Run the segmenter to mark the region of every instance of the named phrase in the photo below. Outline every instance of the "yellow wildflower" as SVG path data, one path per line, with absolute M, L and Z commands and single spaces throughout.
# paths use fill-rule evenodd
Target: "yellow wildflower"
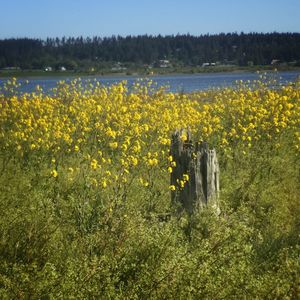
M 169 188 L 171 191 L 175 191 L 176 189 L 175 185 L 170 185 Z
M 118 148 L 118 143 L 116 142 L 111 142 L 110 141 L 109 146 L 111 149 L 115 149 Z
M 183 180 L 185 181 L 189 181 L 189 175 L 187 174 L 183 174 Z
M 58 174 L 57 170 L 52 170 L 51 172 L 51 176 L 55 178 L 59 175 Z

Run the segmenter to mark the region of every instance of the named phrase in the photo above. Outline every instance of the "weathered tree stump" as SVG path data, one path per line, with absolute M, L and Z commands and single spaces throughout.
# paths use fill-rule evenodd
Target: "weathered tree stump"
M 172 136 L 172 140 L 170 152 L 172 159 L 171 164 L 173 168 L 171 175 L 171 199 L 173 203 L 181 203 L 182 207 L 190 214 L 197 210 L 209 205 L 214 207 L 219 215 L 219 207 L 218 203 L 219 191 L 219 166 L 215 149 L 210 150 L 206 142 L 192 144 L 190 131 L 181 130 L 175 132 Z

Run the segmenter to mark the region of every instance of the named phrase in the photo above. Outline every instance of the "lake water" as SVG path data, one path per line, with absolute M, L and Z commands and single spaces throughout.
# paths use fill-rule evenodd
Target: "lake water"
M 210 73 L 208 74 L 174 75 L 149 76 L 148 78 L 156 82 L 158 86 L 169 86 L 169 91 L 176 92 L 190 92 L 212 88 L 230 86 L 235 85 L 237 81 L 241 80 L 246 81 L 250 80 L 250 81 L 259 79 L 259 74 L 247 72 L 236 72 L 234 73 Z M 20 89 L 21 92 L 32 92 L 37 85 L 41 86 L 46 93 L 56 86 L 57 82 L 61 80 L 69 81 L 75 78 L 73 77 L 55 77 L 53 78 L 39 78 L 29 79 L 29 83 L 26 83 L 26 79 L 22 79 L 18 80 L 22 85 Z M 130 87 L 140 76 L 84 76 L 80 78 L 84 81 L 95 80 L 105 85 L 110 85 L 121 81 L 126 80 Z M 289 72 L 267 73 L 278 79 L 278 83 L 283 84 L 295 81 L 300 75 L 300 71 L 287 71 Z M 6 80 L 7 79 L 0 79 L 0 89 Z

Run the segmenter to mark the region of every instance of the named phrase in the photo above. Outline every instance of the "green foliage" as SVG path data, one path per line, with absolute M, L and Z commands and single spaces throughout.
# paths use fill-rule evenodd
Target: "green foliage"
M 300 155 L 294 144 L 294 137 L 287 129 L 277 134 L 276 139 L 269 140 L 265 137 L 257 141 L 243 154 L 241 144 L 236 144 L 227 152 L 220 146 L 216 137 L 212 137 L 211 142 L 216 144 L 221 166 L 221 193 L 220 204 L 222 213 L 219 217 L 209 208 L 190 216 L 186 214 L 178 215 L 171 205 L 168 191 L 163 191 L 169 178 L 150 167 L 133 170 L 127 185 L 115 185 L 115 189 L 95 188 L 90 181 L 90 160 L 84 160 L 87 149 L 93 149 L 94 139 L 82 147 L 82 154 L 77 152 L 67 155 L 62 151 L 52 163 L 48 153 L 36 152 L 25 155 L 21 160 L 12 149 L 1 148 L 0 165 L 2 169 L 0 176 L 0 299 L 300 299 L 300 204 Z M 74 172 L 72 181 L 63 164 L 67 166 L 80 166 L 78 173 Z M 148 184 L 142 188 L 137 179 L 140 175 L 147 176 Z M 53 162 L 60 176 L 48 174 Z M 232 124 L 228 117 L 226 121 L 229 129 Z M 112 164 L 111 170 L 118 168 Z

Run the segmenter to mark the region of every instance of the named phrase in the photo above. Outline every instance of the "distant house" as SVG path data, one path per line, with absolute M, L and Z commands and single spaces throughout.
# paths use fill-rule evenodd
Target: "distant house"
M 66 68 L 63 66 L 61 66 L 60 69 L 60 71 L 64 72 L 65 70 L 66 72 Z
M 113 71 L 120 71 L 125 70 L 128 68 L 121 66 L 123 65 L 119 62 L 118 62 L 116 63 L 115 63 L 113 67 L 110 69 Z
M 166 68 L 171 67 L 171 65 L 169 61 L 170 60 L 159 60 L 159 67 L 162 68 Z
M 278 59 L 274 59 L 271 61 L 271 65 L 278 65 L 280 62 L 280 60 Z
M 52 67 L 49 66 L 44 69 L 46 72 L 51 72 L 52 71 Z
M 202 64 L 202 68 L 203 67 L 216 66 L 216 63 L 213 62 L 213 63 L 206 62 Z

